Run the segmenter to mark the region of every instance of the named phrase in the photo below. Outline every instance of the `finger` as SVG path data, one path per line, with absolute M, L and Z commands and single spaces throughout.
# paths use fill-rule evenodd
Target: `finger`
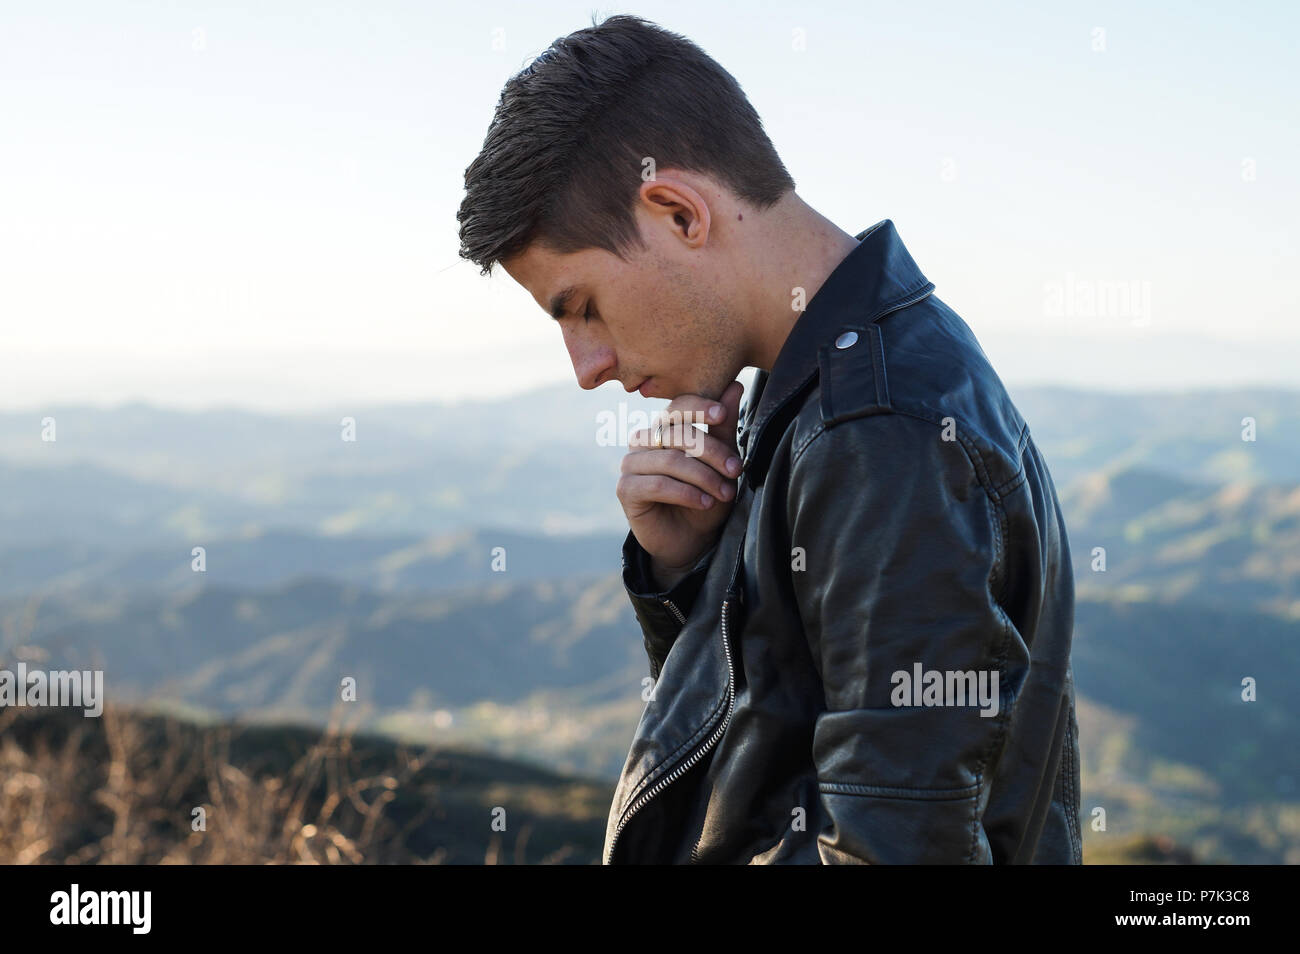
M 723 477 L 734 481 L 740 473 L 741 460 L 735 447 L 693 425 L 682 426 L 669 423 L 660 431 L 661 447 L 653 444 L 653 429 L 637 431 L 629 439 L 629 444 L 635 447 L 645 447 L 650 451 L 671 450 L 682 453 L 687 457 L 697 459 L 707 464 Z
M 659 444 L 655 443 L 654 428 L 636 432 L 628 441 L 632 447 L 677 447 L 689 456 L 701 458 L 725 477 L 734 479 L 738 476 L 742 465 L 737 448 L 736 432 L 738 427 L 740 403 L 744 392 L 744 384 L 737 379 L 729 383 L 717 402 L 698 394 L 688 393 L 676 396 L 655 418 L 659 429 Z M 715 420 L 717 410 L 721 410 L 721 418 Z M 697 425 L 707 425 L 707 432 Z
M 666 504 L 701 510 L 709 509 L 715 502 L 714 498 L 693 485 L 662 474 L 622 474 L 616 486 L 616 494 L 628 515 L 638 515 L 656 504 Z
M 699 395 L 687 393 L 677 396 L 662 410 L 656 414 L 652 424 L 660 424 L 666 433 L 670 428 L 683 434 L 687 434 L 687 428 L 712 424 L 717 422 L 708 411 L 718 403 Z
M 736 487 L 733 481 L 727 479 L 714 468 L 696 459 L 676 451 L 647 450 L 628 453 L 623 459 L 621 469 L 623 474 L 646 474 L 663 473 L 680 481 L 689 483 L 723 501 L 734 499 Z
M 628 441 L 629 447 L 657 449 L 672 446 L 685 448 L 693 445 L 697 439 L 696 435 L 704 436 L 708 433 L 697 426 L 702 423 L 703 412 L 689 410 L 685 410 L 680 409 L 667 409 L 657 414 L 651 427 L 639 429 L 631 433 Z M 655 444 L 656 430 L 661 443 Z
M 716 401 L 694 393 L 682 394 L 673 399 L 661 414 L 661 418 L 666 418 L 676 423 L 708 426 L 708 433 L 735 449 L 736 445 L 735 436 L 739 418 L 739 407 L 744 391 L 744 384 L 737 379 L 730 382 Z

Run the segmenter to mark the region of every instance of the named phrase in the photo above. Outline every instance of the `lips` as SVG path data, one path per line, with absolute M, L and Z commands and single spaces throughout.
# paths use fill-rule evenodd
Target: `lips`
M 647 378 L 637 389 L 640 394 L 644 397 L 650 397 L 652 396 L 646 389 L 647 384 L 653 379 Z

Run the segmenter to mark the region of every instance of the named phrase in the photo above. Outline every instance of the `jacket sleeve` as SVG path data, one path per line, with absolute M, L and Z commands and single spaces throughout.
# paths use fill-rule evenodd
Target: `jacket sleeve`
M 624 583 L 642 631 L 652 679 L 658 679 L 660 669 L 693 606 L 717 547 L 716 543 L 702 556 L 688 573 L 668 590 L 659 590 L 653 581 L 649 556 L 630 529 L 622 547 Z
M 810 651 L 823 683 L 826 709 L 816 719 L 813 748 L 822 813 L 817 847 L 823 863 L 992 863 L 991 851 L 980 819 L 1028 653 L 994 595 L 1004 576 L 1000 511 L 984 487 L 969 438 L 944 441 L 941 425 L 898 413 L 850 419 L 820 432 L 795 455 L 787 501 L 793 547 L 805 549 L 804 568 L 792 561 L 792 582 Z M 969 673 L 984 679 L 988 706 L 967 697 L 965 705 L 924 705 L 926 677 L 912 690 L 918 672 L 935 671 Z

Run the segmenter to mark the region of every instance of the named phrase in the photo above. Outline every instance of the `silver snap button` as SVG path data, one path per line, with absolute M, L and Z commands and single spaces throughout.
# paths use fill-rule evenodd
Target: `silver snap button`
M 835 344 L 838 349 L 846 349 L 854 345 L 858 339 L 858 334 L 854 331 L 847 331 L 842 334 L 836 339 Z

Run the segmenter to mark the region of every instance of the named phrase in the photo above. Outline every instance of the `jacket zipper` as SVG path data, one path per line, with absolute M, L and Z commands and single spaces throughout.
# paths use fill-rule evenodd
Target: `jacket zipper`
M 709 739 L 676 768 L 639 797 L 625 812 L 613 835 L 605 862 L 611 863 L 615 853 L 618 837 L 634 815 L 657 794 L 695 765 L 717 742 L 725 731 L 734 710 L 735 696 L 735 677 L 728 635 L 728 612 L 733 597 L 745 535 L 743 535 L 738 548 L 731 578 L 722 607 L 721 622 L 721 632 L 728 673 L 727 708 L 722 720 Z
M 672 601 L 666 598 L 662 600 L 664 604 L 672 613 L 676 618 L 680 624 L 684 625 L 686 620 L 684 615 Z

